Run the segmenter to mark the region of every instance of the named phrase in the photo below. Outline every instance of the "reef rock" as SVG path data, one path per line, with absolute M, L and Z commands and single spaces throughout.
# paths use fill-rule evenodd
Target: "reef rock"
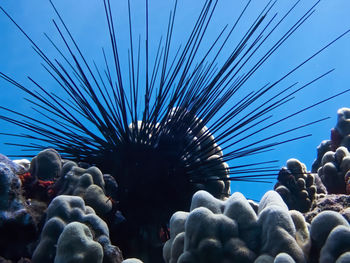
M 13 173 L 16 174 L 20 174 L 25 172 L 25 167 L 18 163 L 9 159 L 8 157 L 2 154 L 0 154 L 0 163 L 4 164 L 5 165 L 9 168 L 10 168 Z
M 350 221 L 350 196 L 348 195 L 344 195 L 330 194 L 323 197 L 317 199 L 313 205 L 310 211 L 304 214 L 306 221 L 310 223 L 313 219 L 316 216 L 323 211 L 327 211 L 328 210 L 337 212 L 343 216 L 349 223 Z
M 13 166 L 12 168 L 6 165 L 6 163 L 0 163 L 0 255 L 8 259 L 12 259 L 17 260 L 23 256 L 30 256 L 29 244 L 34 241 L 37 236 L 37 229 L 36 224 L 30 212 L 25 200 L 21 194 L 21 181 L 14 173 Z

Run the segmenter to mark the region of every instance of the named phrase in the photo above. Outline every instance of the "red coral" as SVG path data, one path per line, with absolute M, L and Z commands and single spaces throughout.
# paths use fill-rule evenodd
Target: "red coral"
M 34 176 L 33 178 L 30 172 L 25 172 L 27 173 L 19 174 L 18 176 L 21 181 L 22 185 L 25 185 L 23 186 L 27 185 L 32 184 L 35 180 Z
M 165 226 L 164 226 L 160 228 L 159 235 L 161 242 L 164 243 L 168 240 L 170 239 L 170 228 Z
M 56 195 L 56 191 L 53 189 L 54 181 L 50 181 L 40 180 L 34 176 L 29 172 L 25 172 L 27 173 L 19 174 L 18 177 L 20 178 L 24 192 L 24 196 L 27 198 L 33 198 L 38 199 L 44 201 L 50 201 Z

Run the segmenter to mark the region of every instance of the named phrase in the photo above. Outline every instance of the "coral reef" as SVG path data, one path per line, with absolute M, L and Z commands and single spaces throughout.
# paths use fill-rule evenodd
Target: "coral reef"
M 0 162 L 0 238 L 0 255 L 8 259 L 18 260 L 23 256 L 30 256 L 30 250 L 29 246 L 37 237 L 37 225 L 24 198 L 21 194 L 21 180 L 15 175 L 14 171 L 18 171 L 17 166 L 6 161 L 5 163 Z
M 105 186 L 104 177 L 102 173 L 98 168 L 93 166 L 86 169 L 79 167 L 76 163 L 72 162 L 66 162 L 63 166 L 61 175 L 58 180 L 54 187 L 55 187 L 58 195 L 71 195 L 78 196 L 82 197 L 86 204 L 87 205 L 92 207 L 99 216 L 104 215 L 112 210 L 112 203 L 110 199 L 105 195 Z
M 287 253 L 296 262 L 306 262 L 303 247 L 306 251 L 305 237 L 301 247 L 295 238 L 296 234 L 303 237 L 308 234 L 307 227 L 299 222 L 295 225 L 286 205 L 278 194 L 273 191 L 267 192 L 259 203 L 258 215 L 241 193 L 235 193 L 225 201 L 217 200 L 207 192 L 199 191 L 193 197 L 190 213 L 178 212 L 173 215 L 170 222 L 170 240 L 164 245 L 163 254 L 166 262 L 253 262 L 257 259 L 259 263 L 263 261 L 264 254 L 273 258 L 285 257 L 279 253 Z
M 200 189 L 192 197 L 188 212 L 178 211 L 173 214 L 168 225 L 143 225 L 140 229 L 129 224 L 117 203 L 121 189 L 114 177 L 108 174 L 103 174 L 97 167 L 84 163 L 77 163 L 62 159 L 55 150 L 48 149 L 39 153 L 32 161 L 24 160 L 11 161 L 7 156 L 0 155 L 0 262 L 9 263 L 68 263 L 79 262 L 114 263 L 120 262 L 131 263 L 154 262 L 178 263 L 205 262 L 280 263 L 326 263 L 331 262 L 342 263 L 350 261 L 350 199 L 348 182 L 350 178 L 350 153 L 346 147 L 340 146 L 334 151 L 326 151 L 321 159 L 318 174 L 308 172 L 305 164 L 295 159 L 289 159 L 280 171 L 273 191 L 268 191 L 259 202 L 248 200 L 241 194 L 237 192 L 228 197 L 229 189 L 227 185 L 228 170 L 221 158 L 220 148 L 216 146 L 210 133 L 204 128 L 201 132 L 207 134 L 214 153 L 202 156 L 218 171 L 202 170 L 208 181 L 196 182 L 194 186 Z M 131 255 L 136 255 L 142 259 L 132 258 L 123 260 L 122 253 L 124 249 Z M 347 131 L 345 123 L 337 125 L 337 130 Z M 190 131 L 188 140 L 193 140 L 192 136 L 204 136 Z
M 178 212 L 173 215 L 170 222 L 170 238 L 164 246 L 163 251 L 164 258 L 167 263 L 184 262 L 252 262 L 256 263 L 297 262 L 323 263 L 336 262 L 348 262 L 350 251 L 350 226 L 348 222 L 341 214 L 334 211 L 323 211 L 313 218 L 310 224 L 306 222 L 303 214 L 295 210 L 289 210 L 279 195 L 273 191 L 267 192 L 260 201 L 258 213 L 254 211 L 247 200 L 239 193 L 235 193 L 225 201 L 216 199 L 207 192 L 199 191 L 193 197 L 190 212 Z
M 80 252 L 79 254 L 86 258 L 90 254 L 89 250 L 92 248 L 97 254 L 102 256 L 98 258 L 96 262 L 115 263 L 122 261 L 121 253 L 118 248 L 110 244 L 108 227 L 104 221 L 97 216 L 92 208 L 85 205 L 84 201 L 81 197 L 61 195 L 52 200 L 47 210 L 47 215 L 46 222 L 42 231 L 40 241 L 33 254 L 32 263 L 51 262 L 75 262 L 75 255 L 67 254 L 67 243 L 69 240 L 80 240 L 76 246 L 71 246 L 68 252 L 84 251 L 84 253 Z M 71 225 L 74 222 L 81 223 Z
M 30 165 L 30 169 L 29 171 L 32 175 L 40 180 L 48 181 L 52 181 L 56 179 L 60 176 L 62 168 L 62 162 L 61 157 L 57 151 L 53 149 L 45 149 L 37 154 L 31 161 Z
M 323 157 L 327 151 L 331 151 L 335 152 L 337 148 L 341 146 L 346 147 L 349 151 L 350 147 L 350 108 L 340 108 L 337 113 L 338 116 L 337 121 L 335 128 L 331 129 L 331 139 L 322 141 L 317 148 L 317 157 L 312 165 L 312 173 L 316 173 L 321 165 Z
M 77 262 L 96 263 L 103 263 L 103 249 L 101 245 L 93 240 L 93 236 L 89 228 L 85 225 L 81 223 L 77 222 L 72 222 L 65 226 L 57 242 L 56 256 L 54 262 L 57 263 L 73 263 Z
M 342 146 L 342 147 L 337 148 L 335 152 L 331 151 L 326 152 L 322 158 L 321 165 L 317 172 L 327 189 L 328 193 L 333 194 L 342 194 L 347 192 L 348 186 L 348 182 L 350 175 L 350 154 L 347 148 Z
M 313 203 L 316 199 L 316 194 L 326 194 L 327 192 L 326 188 L 322 183 L 318 175 L 307 172 L 306 166 L 302 163 L 296 159 L 288 159 L 286 166 L 281 169 L 277 178 L 278 182 L 275 184 L 274 188 L 281 196 L 287 205 L 289 209 L 293 209 L 302 212 L 307 212 L 311 207 Z
M 319 198 L 318 198 L 311 208 L 310 211 L 304 214 L 305 218 L 307 222 L 311 223 L 312 219 L 320 213 L 320 212 L 329 210 L 337 212 L 343 216 L 349 223 L 350 221 L 350 196 L 348 195 L 329 194 L 323 197 Z

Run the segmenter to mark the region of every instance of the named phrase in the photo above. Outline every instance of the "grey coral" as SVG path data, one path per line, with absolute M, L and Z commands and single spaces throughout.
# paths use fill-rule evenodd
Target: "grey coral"
M 84 200 L 80 197 L 74 196 L 61 195 L 52 200 L 47 210 L 46 222 L 42 231 L 40 241 L 34 252 L 32 259 L 32 263 L 48 262 L 63 262 L 59 260 L 61 256 L 59 246 L 59 240 L 64 240 L 60 243 L 63 248 L 68 237 L 62 238 L 61 236 L 64 232 L 66 236 L 69 233 L 81 233 L 81 226 L 79 231 L 75 228 L 76 231 L 68 230 L 66 229 L 69 224 L 73 222 L 77 222 L 83 224 L 88 227 L 93 237 L 93 241 L 89 242 L 98 242 L 103 249 L 103 263 L 114 263 L 121 262 L 122 259 L 120 250 L 111 244 L 109 238 L 109 232 L 107 224 L 102 219 L 97 216 L 92 208 L 85 205 Z M 57 252 L 59 257 L 57 260 L 55 259 Z M 87 233 L 84 239 L 90 236 Z M 87 230 L 83 227 L 83 232 Z M 84 248 L 88 249 L 88 246 Z

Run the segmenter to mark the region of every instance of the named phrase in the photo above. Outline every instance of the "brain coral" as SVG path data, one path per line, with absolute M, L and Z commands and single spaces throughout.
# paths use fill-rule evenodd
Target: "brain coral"
M 74 247 L 71 247 L 69 251 L 73 253 L 84 250 L 85 255 L 89 254 L 89 249 L 93 248 L 96 252 L 100 251 L 99 248 L 102 247 L 104 263 L 114 263 L 122 261 L 121 253 L 118 248 L 110 244 L 108 227 L 104 221 L 97 216 L 92 208 L 85 205 L 84 201 L 81 197 L 61 195 L 53 199 L 48 208 L 46 222 L 42 231 L 40 241 L 34 252 L 32 259 L 32 263 L 51 262 L 66 262 L 61 260 L 68 258 L 74 260 L 74 255 L 69 255 L 64 251 L 67 245 L 68 240 L 76 239 L 79 234 L 81 243 Z M 69 226 L 73 222 L 78 222 L 86 226 L 77 225 Z

